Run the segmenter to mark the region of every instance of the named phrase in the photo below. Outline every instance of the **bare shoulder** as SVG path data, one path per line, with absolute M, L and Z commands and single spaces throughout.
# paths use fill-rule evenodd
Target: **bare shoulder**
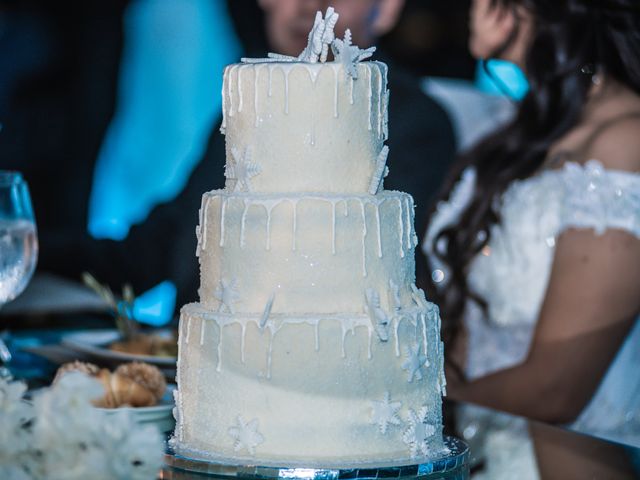
M 599 160 L 606 168 L 611 169 L 635 172 L 640 172 L 640 110 L 637 115 L 630 115 L 614 122 L 602 130 L 597 135 L 585 150 L 586 158 Z

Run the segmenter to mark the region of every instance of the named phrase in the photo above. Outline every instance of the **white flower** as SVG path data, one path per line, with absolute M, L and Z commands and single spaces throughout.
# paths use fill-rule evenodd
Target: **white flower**
M 97 380 L 79 372 L 69 372 L 53 386 L 34 393 L 32 405 L 22 399 L 25 389 L 21 383 L 0 380 L 0 474 L 0 478 L 43 480 L 95 480 L 155 478 L 161 466 L 163 447 L 162 437 L 154 426 L 138 426 L 129 415 L 110 415 L 92 406 L 90 401 L 103 393 L 103 388 Z M 30 419 L 30 423 L 26 425 L 21 417 Z M 23 415 L 13 414 L 23 411 Z

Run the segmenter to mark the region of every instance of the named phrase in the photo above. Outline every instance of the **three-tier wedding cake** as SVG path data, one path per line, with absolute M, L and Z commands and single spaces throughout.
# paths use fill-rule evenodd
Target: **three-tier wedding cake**
M 352 45 L 348 30 L 343 40 L 332 37 L 337 14 L 330 8 L 324 17 L 319 13 L 306 50 L 297 58 L 272 55 L 267 59 L 243 59 L 243 63 L 227 67 L 224 74 L 222 131 L 226 133 L 226 189 L 204 193 L 197 232 L 201 277 L 200 302 L 184 306 L 181 313 L 175 416 L 176 428 L 172 443 L 176 452 L 192 456 L 269 463 L 328 463 L 389 461 L 442 454 L 441 396 L 444 392 L 443 358 L 438 310 L 415 285 L 414 205 L 410 194 L 383 190 L 387 154 L 387 67 L 381 62 L 362 62 L 373 52 Z M 333 50 L 335 61 L 326 61 L 329 47 Z

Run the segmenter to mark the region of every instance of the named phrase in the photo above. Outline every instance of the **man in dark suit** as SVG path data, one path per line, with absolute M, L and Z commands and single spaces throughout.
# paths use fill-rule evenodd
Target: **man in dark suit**
M 209 190 L 223 188 L 225 159 L 224 138 L 216 127 L 211 134 L 206 154 L 194 170 L 186 187 L 175 200 L 156 207 L 142 224 L 132 227 L 128 237 L 122 242 L 89 239 L 84 229 L 71 237 L 68 232 L 49 232 L 42 240 L 41 268 L 76 277 L 84 270 L 92 271 L 100 280 L 116 285 L 129 281 L 138 293 L 166 279 L 173 281 L 178 287 L 178 305 L 195 300 L 199 283 L 198 264 L 194 254 L 196 244 L 195 231 L 202 194 Z M 388 74 L 391 97 L 389 112 L 389 144 L 391 151 L 388 162 L 391 173 L 385 181 L 385 188 L 406 191 L 414 197 L 416 205 L 416 228 L 420 237 L 426 227 L 424 220 L 429 202 L 438 188 L 454 156 L 454 138 L 452 128 L 444 111 L 421 91 L 418 78 L 392 65 Z M 352 31 L 354 42 L 363 48 L 375 43 L 376 39 L 394 26 L 403 5 L 403 0 L 367 0 L 356 2 L 349 0 L 258 0 L 264 11 L 267 38 L 271 51 L 296 56 L 305 46 L 315 13 L 332 4 L 341 15 L 335 33 L 341 37 L 347 25 Z M 249 45 L 247 55 L 262 57 L 267 51 Z M 418 277 L 427 274 L 421 255 L 417 255 Z M 374 57 L 390 63 L 382 54 Z

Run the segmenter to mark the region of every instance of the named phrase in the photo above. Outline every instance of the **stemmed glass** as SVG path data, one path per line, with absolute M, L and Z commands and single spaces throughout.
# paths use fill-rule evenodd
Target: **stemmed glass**
M 0 171 L 0 307 L 18 296 L 26 287 L 35 269 L 38 251 L 36 228 L 28 187 L 20 172 Z M 7 363 L 11 360 L 11 354 L 0 337 L 0 365 Z M 0 367 L 0 376 L 7 375 L 8 371 L 4 367 Z

